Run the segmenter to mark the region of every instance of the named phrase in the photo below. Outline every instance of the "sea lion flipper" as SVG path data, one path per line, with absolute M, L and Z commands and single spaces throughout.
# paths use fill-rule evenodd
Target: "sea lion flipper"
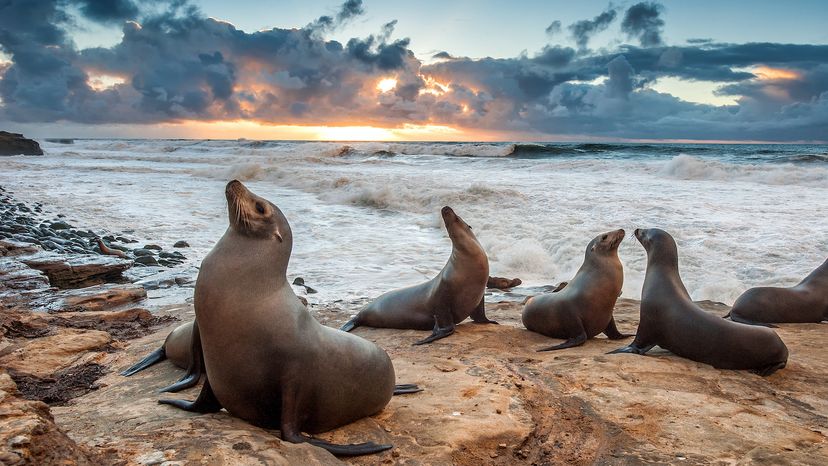
M 643 355 L 656 345 L 639 346 L 634 342 L 627 346 L 611 351 L 605 354 L 610 354 L 629 353 Z
M 159 393 L 169 392 L 174 393 L 196 385 L 199 381 L 203 372 L 204 362 L 199 330 L 196 320 L 194 322 L 191 337 L 191 344 L 190 359 L 188 365 L 187 372 L 175 383 L 160 390 Z
M 560 344 L 537 350 L 539 352 L 551 351 L 556 350 L 579 346 L 584 344 L 587 339 L 587 335 L 585 331 L 582 331 L 582 333 L 575 337 L 571 338 Z
M 166 359 L 166 353 L 164 347 L 162 347 L 154 351 L 137 363 L 120 373 L 123 376 L 130 376 L 146 368 Z
M 478 304 L 475 309 L 470 315 L 471 319 L 476 323 L 485 324 L 498 324 L 498 322 L 488 319 L 485 313 L 485 298 L 481 298 L 480 302 Z
M 441 325 L 441 320 L 439 314 L 435 316 L 435 325 L 430 336 L 422 340 L 416 342 L 412 345 L 420 345 L 433 342 L 439 339 L 444 338 L 454 333 L 455 329 L 455 325 L 451 316 L 450 311 L 448 319 Z
M 395 396 L 405 394 L 416 393 L 424 390 L 415 384 L 396 384 L 393 394 Z
M 175 399 L 164 399 L 158 400 L 159 404 L 168 404 L 190 412 L 207 413 L 213 413 L 222 410 L 222 405 L 215 396 L 209 384 L 209 379 L 206 379 L 198 398 L 194 402 L 189 402 L 185 400 Z
M 635 336 L 635 334 L 623 334 L 618 330 L 615 322 L 612 316 L 606 328 L 603 332 L 609 339 L 614 340 L 622 339 Z
M 393 448 L 392 444 L 377 444 L 373 442 L 369 442 L 357 444 L 335 444 L 319 439 L 300 435 L 303 441 L 324 449 L 336 456 L 358 456 L 378 453 Z M 292 443 L 300 443 L 289 440 Z
M 732 322 L 734 322 L 749 325 L 760 326 L 772 328 L 778 328 L 778 326 L 768 323 L 759 322 L 744 318 L 731 312 L 729 315 Z
M 359 315 L 352 317 L 348 322 L 347 322 L 340 327 L 341 332 L 342 331 L 349 332 L 355 328 L 360 325 L 359 324 L 358 319 Z

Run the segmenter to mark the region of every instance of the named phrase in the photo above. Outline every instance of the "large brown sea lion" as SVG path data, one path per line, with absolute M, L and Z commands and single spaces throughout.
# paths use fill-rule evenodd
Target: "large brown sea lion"
M 207 377 L 199 396 L 193 403 L 182 400 L 159 400 L 189 411 L 216 412 L 223 407 L 231 414 L 260 426 L 280 428 L 282 440 L 294 443 L 309 442 L 338 455 L 358 455 L 378 452 L 392 447 L 373 443 L 338 445 L 303 435 L 331 430 L 381 411 L 395 392 L 416 391 L 414 386 L 395 386 L 394 368 L 386 352 L 374 344 L 357 336 L 326 327 L 313 318 L 294 293 L 285 276 L 292 247 L 292 232 L 287 220 L 277 206 L 251 192 L 235 179 L 226 186 L 230 227 L 203 261 L 197 278 L 194 303 Z
M 484 295 L 489 273 L 488 257 L 470 228 L 449 206 L 442 208 L 441 214 L 452 243 L 452 251 L 448 261 L 436 278 L 422 284 L 387 292 L 361 309 L 357 315 L 340 328 L 347 332 L 358 326 L 424 330 L 433 329 L 432 335 L 415 343 L 417 345 L 431 342 L 454 333 L 455 325 L 470 316 L 475 323 L 496 323 L 485 316 Z
M 630 345 L 611 352 L 644 354 L 656 345 L 688 359 L 708 364 L 720 369 L 751 370 L 764 376 L 786 366 L 788 349 L 776 333 L 768 328 L 734 323 L 709 314 L 693 303 L 679 275 L 677 246 L 672 236 L 660 229 L 637 229 L 634 233 L 647 252 L 648 260 L 640 308 L 640 322 L 636 337 Z
M 736 322 L 751 324 L 786 323 L 818 323 L 824 320 L 828 320 L 828 258 L 827 260 L 795 286 L 789 288 L 763 287 L 751 288 L 737 298 L 729 314 L 725 316 Z
M 540 351 L 556 350 L 582 345 L 589 338 L 603 332 L 611 339 L 620 339 L 632 336 L 623 334 L 618 331 L 612 314 L 615 303 L 623 285 L 623 268 L 617 253 L 618 248 L 625 235 L 624 229 L 620 229 L 597 236 L 591 240 L 586 249 L 584 261 L 574 278 L 563 287 L 552 292 L 531 298 L 527 302 L 522 313 L 522 322 L 527 329 L 550 337 L 566 339 L 563 343 L 538 350 Z

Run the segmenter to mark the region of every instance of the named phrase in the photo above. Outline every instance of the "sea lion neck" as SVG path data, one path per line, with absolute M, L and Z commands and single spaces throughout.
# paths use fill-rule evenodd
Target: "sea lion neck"
M 264 240 L 247 236 L 229 227 L 211 252 L 235 269 L 236 273 L 243 277 L 247 282 L 266 282 L 273 286 L 287 285 L 287 279 L 286 274 L 290 256 L 291 245 L 273 240 Z

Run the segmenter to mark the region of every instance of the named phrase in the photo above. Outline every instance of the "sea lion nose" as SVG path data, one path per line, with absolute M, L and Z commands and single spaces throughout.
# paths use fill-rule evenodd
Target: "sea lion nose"
M 452 208 L 448 206 L 444 206 L 441 210 L 441 214 L 444 215 L 446 215 L 453 212 Z
M 640 229 L 636 228 L 634 231 L 634 235 L 637 237 L 638 237 L 640 233 Z

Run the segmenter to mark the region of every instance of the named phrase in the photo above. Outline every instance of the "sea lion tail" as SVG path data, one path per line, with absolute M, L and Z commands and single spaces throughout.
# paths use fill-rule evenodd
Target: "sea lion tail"
M 148 355 L 143 359 L 134 365 L 120 373 L 123 376 L 130 376 L 146 368 L 166 359 L 165 349 L 161 347 Z
M 341 325 L 340 330 L 347 332 L 349 332 L 355 328 L 359 326 L 358 317 L 359 316 L 355 316 L 347 322 L 342 326 Z
M 396 384 L 393 394 L 395 396 L 404 394 L 408 394 L 423 391 L 423 389 L 419 387 L 415 384 Z

